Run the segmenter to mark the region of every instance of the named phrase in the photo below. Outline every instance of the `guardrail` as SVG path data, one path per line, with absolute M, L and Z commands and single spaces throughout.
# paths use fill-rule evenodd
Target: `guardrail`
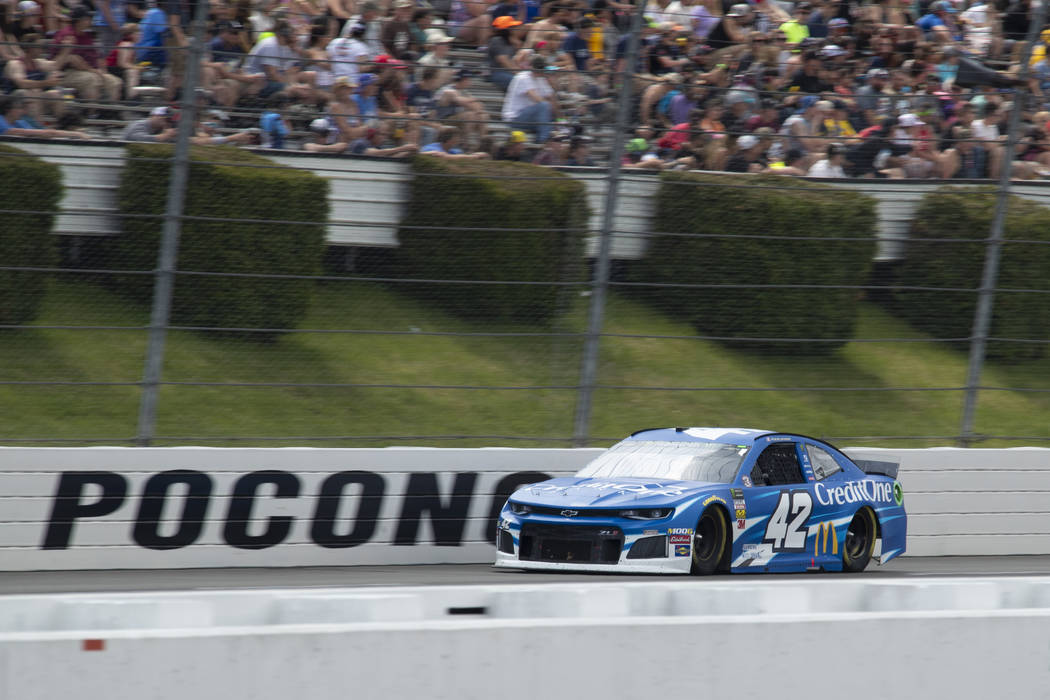
M 996 578 L 881 581 L 845 578 L 780 581 L 611 583 L 367 589 L 280 590 L 141 594 L 0 597 L 0 699 L 47 700 L 73 692 L 84 700 L 133 695 L 155 700 L 226 697 L 283 700 L 289 697 L 434 698 L 630 697 L 652 695 L 687 697 L 702 687 L 704 696 L 743 698 L 786 697 L 826 698 L 947 697 L 1038 697 L 1050 674 L 1050 578 Z
M 0 448 L 0 488 L 5 513 L 0 524 L 0 570 L 55 570 L 492 562 L 495 519 L 508 494 L 521 484 L 572 474 L 601 451 L 596 449 L 422 448 L 340 449 L 283 448 Z M 864 454 L 899 460 L 909 519 L 908 555 L 1050 554 L 1050 449 L 863 449 Z
M 332 156 L 289 151 L 261 150 L 263 154 L 282 164 L 313 171 L 331 182 L 330 196 L 331 214 L 326 238 L 331 245 L 392 247 L 398 245 L 397 231 L 406 199 L 411 166 L 403 161 L 359 156 Z M 116 194 L 125 150 L 120 142 L 88 142 L 68 143 L 19 140 L 17 146 L 62 166 L 66 189 L 55 231 L 67 235 L 111 235 L 120 231 Z M 913 215 L 923 195 L 947 184 L 965 186 L 988 186 L 991 181 L 857 180 L 820 180 L 826 184 L 862 192 L 877 199 L 879 245 L 876 260 L 892 260 L 900 257 Z M 616 202 L 616 233 L 612 242 L 612 259 L 636 259 L 643 255 L 652 217 L 658 176 L 651 172 L 623 172 Z M 591 211 L 590 229 L 600 230 L 608 181 L 605 168 L 566 168 L 562 170 L 586 183 Z M 1050 204 L 1050 182 L 1012 182 L 1011 193 L 1044 204 Z M 597 242 L 593 239 L 586 254 L 596 256 Z

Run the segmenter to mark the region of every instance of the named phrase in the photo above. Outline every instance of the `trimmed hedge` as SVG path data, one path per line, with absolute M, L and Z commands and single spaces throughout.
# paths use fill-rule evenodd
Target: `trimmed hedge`
M 924 196 L 910 227 L 910 237 L 932 240 L 909 240 L 899 278 L 901 285 L 940 288 L 975 289 L 980 285 L 986 252 L 985 240 L 990 233 L 996 200 L 994 188 L 945 187 Z M 1042 241 L 1034 244 L 1009 243 L 1002 246 L 997 289 L 1050 290 L 1050 209 L 1015 196 L 1010 198 L 1004 226 L 1004 239 Z M 947 292 L 901 289 L 893 295 L 900 313 L 916 327 L 940 338 L 967 338 L 971 335 L 978 296 L 977 291 Z M 1006 292 L 995 293 L 990 333 L 991 337 L 1029 340 L 1050 340 L 1050 294 Z M 986 347 L 988 356 L 1012 360 L 1041 357 L 1046 353 L 1046 345 L 1038 343 L 1013 343 L 990 341 Z M 946 242 L 942 239 L 967 239 L 967 242 Z
M 589 214 L 584 185 L 557 171 L 532 165 L 507 162 L 445 160 L 430 156 L 417 156 L 414 161 L 410 196 L 400 228 L 396 265 L 399 275 L 416 279 L 557 282 L 584 280 L 583 250 Z M 398 286 L 463 317 L 549 324 L 566 298 L 565 287 L 553 285 L 479 285 L 422 283 Z M 521 230 L 472 230 L 487 227 Z
M 328 181 L 312 173 L 275 164 L 267 158 L 232 147 L 195 147 L 191 149 L 191 163 L 184 210 L 186 217 L 205 216 L 253 221 L 206 221 L 187 218 L 182 223 L 177 264 L 178 271 L 315 276 L 319 271 L 325 243 L 325 225 L 328 218 Z M 294 328 L 305 314 L 311 298 L 312 280 L 186 275 L 177 275 L 171 316 L 173 324 L 227 328 Z M 123 215 L 164 215 L 173 150 L 170 145 L 130 143 L 119 189 L 119 208 Z M 122 234 L 108 242 L 107 258 L 114 269 L 154 270 L 163 226 L 163 218 L 125 216 Z M 115 275 L 116 285 L 147 304 L 153 292 L 153 275 Z M 250 338 L 273 339 L 273 334 L 251 333 Z M 305 223 L 276 223 L 270 220 Z
M 876 212 L 873 198 L 840 189 L 783 176 L 713 175 L 674 172 L 662 174 L 652 227 L 658 234 L 697 234 L 701 236 L 654 235 L 644 259 L 632 267 L 630 278 L 637 283 L 743 285 L 739 288 L 640 287 L 642 297 L 661 310 L 688 319 L 701 334 L 723 337 L 733 346 L 797 353 L 825 354 L 846 341 L 811 343 L 733 340 L 737 338 L 786 338 L 849 339 L 853 333 L 859 292 L 855 289 L 800 289 L 750 288 L 746 285 L 814 284 L 819 285 L 866 285 L 875 249 Z M 779 239 L 749 238 L 745 235 L 785 236 Z M 793 237 L 817 237 L 810 241 Z
M 0 145 L 0 192 L 0 248 L 3 252 L 2 265 L 13 267 L 51 267 L 57 264 L 58 254 L 52 228 L 63 190 L 61 169 L 56 165 L 46 162 L 20 149 L 5 145 Z M 0 324 L 20 325 L 34 320 L 39 312 L 46 289 L 47 273 L 26 271 L 0 271 Z M 43 212 L 34 214 L 13 213 L 13 209 Z

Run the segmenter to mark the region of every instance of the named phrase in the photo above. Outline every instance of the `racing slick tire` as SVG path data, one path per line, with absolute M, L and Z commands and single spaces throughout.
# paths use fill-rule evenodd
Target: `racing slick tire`
M 876 527 L 875 516 L 870 508 L 865 507 L 857 511 L 847 530 L 842 550 L 843 566 L 843 572 L 857 573 L 864 570 L 871 559 L 876 539 Z
M 720 508 L 712 506 L 705 510 L 698 521 L 693 538 L 691 573 L 699 575 L 709 575 L 728 572 L 730 567 L 729 527 L 726 515 Z

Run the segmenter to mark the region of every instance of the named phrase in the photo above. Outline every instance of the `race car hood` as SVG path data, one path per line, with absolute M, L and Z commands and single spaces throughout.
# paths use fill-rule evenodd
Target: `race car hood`
M 561 477 L 523 487 L 512 494 L 511 500 L 528 505 L 541 506 L 584 508 L 640 508 L 673 505 L 713 490 L 727 487 L 723 484 L 688 481 L 660 480 L 645 478 L 595 478 Z

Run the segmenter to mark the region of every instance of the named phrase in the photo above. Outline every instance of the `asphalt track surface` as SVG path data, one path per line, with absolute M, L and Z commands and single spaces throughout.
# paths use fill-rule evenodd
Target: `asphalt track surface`
M 90 592 L 178 591 L 229 589 L 415 586 L 426 585 L 496 585 L 588 582 L 592 583 L 689 579 L 685 577 L 634 575 L 527 572 L 495 568 L 482 564 L 460 565 L 409 565 L 289 568 L 240 568 L 82 571 L 0 572 L 0 595 Z M 881 580 L 955 576 L 1050 576 L 1050 555 L 1033 556 L 933 557 L 905 557 L 881 566 L 872 563 L 864 573 L 851 576 Z M 780 580 L 831 576 L 840 577 L 845 574 L 806 573 L 802 574 L 744 574 L 716 577 L 708 580 L 769 578 Z

